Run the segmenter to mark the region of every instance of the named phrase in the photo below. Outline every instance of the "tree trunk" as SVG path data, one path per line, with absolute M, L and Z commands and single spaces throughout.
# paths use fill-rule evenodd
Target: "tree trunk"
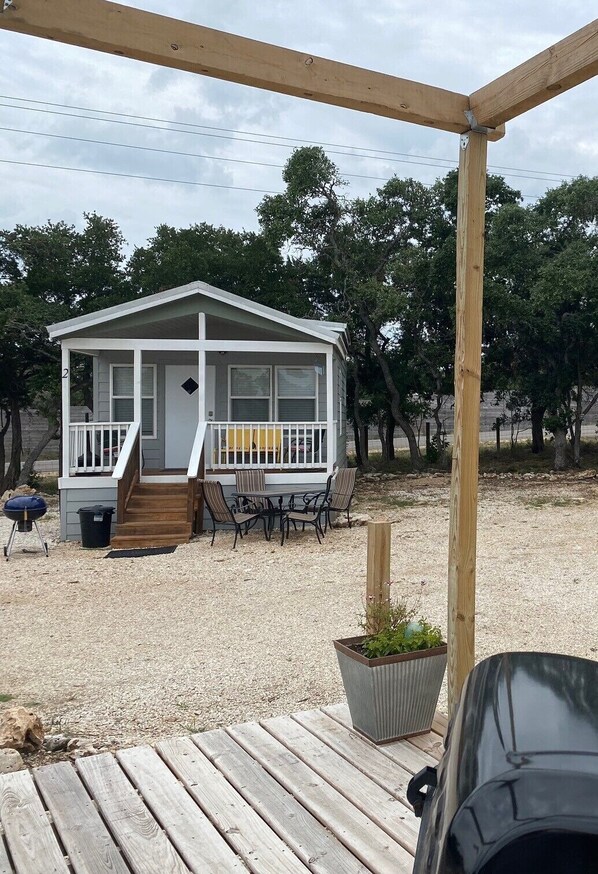
M 364 424 L 359 403 L 360 395 L 360 382 L 358 368 L 358 364 L 355 359 L 352 364 L 352 369 L 354 386 L 353 403 L 353 418 L 355 438 L 356 458 L 356 463 L 359 468 L 363 467 L 368 457 L 368 450 L 367 429 Z
M 581 433 L 583 416 L 582 381 L 580 368 L 578 366 L 578 378 L 574 425 L 573 444 L 573 461 L 575 467 L 581 467 Z
M 395 421 L 403 431 L 407 439 L 408 443 L 412 467 L 419 470 L 423 468 L 423 462 L 414 430 L 411 424 L 402 412 L 401 405 L 401 396 L 396 386 L 387 360 L 378 342 L 376 329 L 366 310 L 361 306 L 360 313 L 367 330 L 369 344 L 381 369 L 390 397 L 391 410 Z
M 353 423 L 353 428 L 355 449 L 356 463 L 357 467 L 361 468 L 363 465 L 361 450 L 360 430 L 357 423 L 354 418 Z
M 566 469 L 566 430 L 564 426 L 560 426 L 555 429 L 554 436 L 554 448 L 555 452 L 554 465 L 554 469 L 558 471 Z
M 11 401 L 10 415 L 11 417 L 11 436 L 12 440 L 10 462 L 2 483 L 2 492 L 15 487 L 18 480 L 21 468 L 22 440 L 22 435 L 20 411 L 19 407 L 16 401 Z
M 532 404 L 531 409 L 532 437 L 532 453 L 539 454 L 544 451 L 544 438 L 543 421 L 546 408 L 545 406 L 539 406 Z
M 16 485 L 26 484 L 33 470 L 34 465 L 38 458 L 50 441 L 58 436 L 59 430 L 58 424 L 54 421 L 49 423 L 48 429 L 42 436 L 30 452 L 25 461 Z
M 391 461 L 395 459 L 394 437 L 395 427 L 395 422 L 391 412 L 389 411 L 386 415 L 386 439 L 388 460 Z
M 381 445 L 381 453 L 383 462 L 388 462 L 388 450 L 386 438 L 386 432 L 385 423 L 381 413 L 379 413 L 377 419 L 377 425 L 378 435 Z
M 5 437 L 11 422 L 10 412 L 7 408 L 1 411 L 4 414 L 5 418 L 0 427 L 0 495 L 4 492 L 6 488 L 4 484 L 6 465 L 6 454 Z

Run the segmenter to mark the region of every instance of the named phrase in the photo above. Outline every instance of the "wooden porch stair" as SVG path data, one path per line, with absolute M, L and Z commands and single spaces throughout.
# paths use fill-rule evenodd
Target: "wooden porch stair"
M 116 532 L 110 541 L 113 548 L 138 548 L 176 545 L 189 542 L 193 529 L 188 519 L 188 486 L 184 483 L 155 484 L 151 483 L 136 483 L 125 508 L 124 521 L 116 526 Z

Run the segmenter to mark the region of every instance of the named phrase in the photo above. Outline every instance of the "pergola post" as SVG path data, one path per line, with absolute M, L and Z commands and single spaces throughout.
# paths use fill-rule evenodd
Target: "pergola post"
M 461 136 L 458 189 L 457 234 L 455 389 L 455 416 L 450 505 L 448 590 L 448 677 L 449 717 L 456 706 L 464 680 L 474 665 L 475 643 L 476 524 L 477 520 L 481 355 L 487 138 L 486 134 L 472 131 Z

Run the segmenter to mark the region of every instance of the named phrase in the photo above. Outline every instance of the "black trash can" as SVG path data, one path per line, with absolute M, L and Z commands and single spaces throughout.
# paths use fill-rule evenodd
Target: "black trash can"
M 409 781 L 408 798 L 422 819 L 413 874 L 593 874 L 598 871 L 598 664 L 594 661 L 554 654 L 517 652 L 495 655 L 478 664 L 467 678 L 457 710 L 449 727 L 443 759 L 437 767 L 427 767 Z
M 78 511 L 80 521 L 81 535 L 81 543 L 83 548 L 100 548 L 110 546 L 111 521 L 114 511 L 114 507 L 99 505 L 85 507 L 81 507 Z

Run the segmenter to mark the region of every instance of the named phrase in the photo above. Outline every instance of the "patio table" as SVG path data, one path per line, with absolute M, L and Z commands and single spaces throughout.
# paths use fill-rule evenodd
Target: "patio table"
M 267 515 L 269 531 L 272 531 L 275 515 L 278 514 L 280 518 L 280 526 L 282 523 L 282 515 L 285 509 L 284 502 L 284 498 L 289 498 L 292 505 L 296 493 L 292 491 L 260 490 L 250 490 L 252 491 L 238 492 L 234 491 L 230 494 L 236 499 L 243 499 L 247 500 L 258 499 L 265 499 L 268 505 L 263 508 L 259 515 Z M 277 499 L 277 506 L 272 502 Z

